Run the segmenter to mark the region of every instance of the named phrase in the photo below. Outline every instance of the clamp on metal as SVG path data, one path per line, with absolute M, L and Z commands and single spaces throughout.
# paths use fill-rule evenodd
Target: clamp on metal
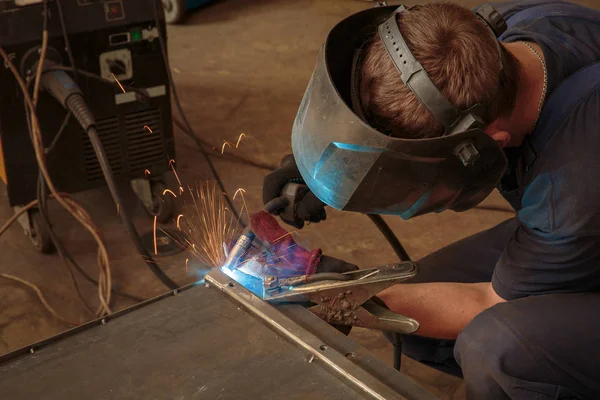
M 415 276 L 418 269 L 417 264 L 410 262 L 403 262 L 387 265 L 377 268 L 353 271 L 341 274 L 319 274 L 288 278 L 278 278 L 274 276 L 268 276 L 264 279 L 263 288 L 263 300 L 272 303 L 311 303 L 309 310 L 327 322 L 332 324 L 347 325 L 408 334 L 416 332 L 420 324 L 414 319 L 395 313 L 372 300 L 375 295 L 385 289 Z

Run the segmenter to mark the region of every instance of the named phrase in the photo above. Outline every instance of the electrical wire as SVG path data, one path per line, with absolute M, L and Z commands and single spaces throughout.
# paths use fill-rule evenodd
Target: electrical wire
M 162 1 L 154 1 L 154 17 L 160 46 L 163 60 L 167 74 L 174 102 L 178 111 L 186 127 L 188 132 L 194 132 L 181 105 L 177 92 L 174 80 L 172 76 L 169 59 L 167 54 L 165 41 L 160 26 L 159 12 L 162 12 Z M 198 148 L 205 159 L 217 183 L 225 195 L 225 198 L 229 206 L 231 211 L 237 219 L 239 223 L 243 227 L 247 226 L 241 219 L 239 214 L 227 192 L 223 183 L 213 163 L 208 154 L 202 146 Z
M 33 95 L 33 105 L 34 109 L 30 109 L 26 105 L 25 108 L 27 118 L 28 128 L 33 141 L 35 141 L 31 120 L 31 113 L 35 113 L 39 94 L 41 80 L 48 44 L 48 0 L 44 0 L 43 5 L 43 20 L 42 45 L 40 51 L 40 57 L 38 61 L 38 65 L 36 71 Z M 42 199 L 40 195 L 44 189 L 45 185 L 44 177 L 40 168 L 38 183 L 38 202 L 41 207 L 42 223 L 46 225 L 45 227 L 48 232 L 52 229 L 46 213 L 45 199 Z M 72 282 L 75 288 L 78 297 L 86 309 L 94 316 L 93 312 L 83 297 L 80 289 L 72 270 L 61 253 L 59 253 L 69 273 Z M 68 120 L 68 115 L 60 128 L 64 129 Z M 103 300 L 101 295 L 100 300 L 102 305 Z M 100 272 L 104 271 L 101 267 Z M 59 130 L 59 135 L 62 133 Z M 40 136 L 40 143 L 42 141 Z M 100 311 L 100 316 L 102 311 Z
M 96 286 L 99 285 L 98 281 L 93 278 L 75 261 L 67 250 L 62 242 L 51 227 L 51 222 L 48 216 L 46 202 L 47 193 L 44 188 L 42 178 L 38 177 L 38 187 L 41 192 L 38 199 L 40 212 L 46 223 L 50 228 L 47 230 L 60 256 L 64 262 L 68 262 L 80 275 L 90 283 Z M 112 288 L 112 293 L 116 295 L 130 299 L 137 302 L 146 301 L 143 298 Z
M 42 39 L 42 43 L 40 53 L 40 60 L 37 69 L 35 79 L 33 98 L 33 103 L 36 107 L 38 99 L 40 84 L 42 72 L 42 66 L 46 57 L 46 55 L 48 44 L 48 27 L 47 29 L 48 15 L 47 0 L 43 0 L 43 22 Z
M 47 209 L 45 201 L 45 186 L 41 172 L 38 175 L 37 190 L 38 209 L 42 218 L 43 228 L 50 234 L 52 242 L 54 242 L 51 232 L 52 230 L 51 224 L 47 214 Z M 80 288 L 74 274 L 73 270 L 62 253 L 62 249 L 55 245 L 55 246 L 64 265 L 69 273 L 70 278 L 80 302 L 84 305 L 85 309 L 89 312 L 92 317 L 96 316 L 93 310 L 88 304 L 83 296 Z
M 74 80 L 78 83 L 78 71 L 74 59 L 70 42 L 68 34 L 67 26 L 65 21 L 64 16 L 61 0 L 55 0 L 57 6 L 63 38 L 65 45 L 70 64 L 73 71 L 74 76 Z
M 109 278 L 110 274 L 110 262 L 107 251 L 100 234 L 85 210 L 78 205 L 74 206 L 72 201 L 67 201 L 62 197 L 58 195 L 58 192 L 51 179 L 45 163 L 45 156 L 39 123 L 31 97 L 28 92 L 25 83 L 3 48 L 0 48 L 0 54 L 11 71 L 18 83 L 25 98 L 31 113 L 31 121 L 33 136 L 33 146 L 38 164 L 50 191 L 55 197 L 58 202 L 84 226 L 97 242 L 99 249 L 99 266 Z M 101 295 L 101 306 L 104 313 L 110 313 L 110 279 L 107 279 L 103 288 L 98 288 Z
M 208 153 L 209 157 L 222 158 L 234 162 L 238 162 L 247 165 L 262 169 L 269 170 L 277 169 L 277 166 L 263 163 L 232 154 Z M 172 118 L 174 124 L 193 140 L 198 147 L 201 147 L 211 149 L 213 145 L 199 137 L 193 130 L 191 131 L 186 127 L 184 123 L 175 117 Z M 99 81 L 112 86 L 117 86 L 118 84 L 113 80 L 108 80 L 101 76 L 84 70 L 78 69 L 77 72 L 82 76 Z M 127 91 L 135 92 L 141 98 L 148 99 L 149 97 L 143 89 L 137 88 L 120 82 Z M 44 72 L 59 71 L 74 72 L 73 68 L 69 67 L 52 65 L 54 66 L 44 68 Z M 56 136 L 53 142 L 56 141 L 59 135 Z
M 141 242 L 139 235 L 131 218 L 127 212 L 123 211 L 120 214 L 122 220 L 126 226 L 138 251 L 142 256 L 145 262 L 151 270 L 161 281 L 166 286 L 170 289 L 177 289 L 179 286 L 172 280 L 168 276 L 158 265 Z M 84 126 L 95 152 L 111 194 L 117 206 L 122 203 L 118 189 L 114 180 L 114 176 L 104 150 L 97 131 L 94 126 L 88 127 Z M 76 81 L 78 72 L 73 56 L 65 20 L 63 13 L 61 1 L 57 0 L 57 4 L 63 37 L 74 76 Z M 100 275 L 99 284 L 105 281 L 110 288 L 110 281 Z M 77 104 L 81 110 L 87 109 L 82 101 L 81 104 Z M 79 115 L 75 117 L 81 118 L 85 115 Z M 40 62 L 40 67 L 44 63 Z M 90 112 L 90 122 L 92 121 Z
M 168 288 L 173 289 L 178 287 L 176 283 L 169 279 L 147 252 L 141 243 L 139 236 L 132 221 L 125 212 L 121 213 L 122 218 L 126 224 L 136 246 L 151 269 Z M 56 0 L 60 21 L 63 38 L 69 59 L 70 69 L 73 73 L 74 80 L 77 81 L 80 73 L 76 66 L 65 20 L 61 0 Z M 111 286 L 105 277 L 101 275 L 98 282 L 89 277 L 74 261 L 55 234 L 50 232 L 57 249 L 63 253 L 70 260 L 73 265 L 85 278 L 99 286 L 104 282 Z M 120 202 L 110 167 L 105 159 L 98 159 L 107 181 L 110 190 L 118 206 Z M 48 154 L 52 150 L 62 135 L 72 115 L 70 109 L 61 127 L 47 150 Z M 95 153 L 100 156 L 104 153 L 101 142 L 97 136 L 97 132 L 89 133 Z M 82 75 L 98 79 L 107 82 L 103 78 L 95 74 L 83 72 Z M 138 297 L 126 294 L 120 294 L 138 301 L 143 301 Z M 98 140 L 94 143 L 93 136 L 95 135 Z
M 45 153 L 48 155 L 51 153 L 62 136 L 71 120 L 72 114 L 70 111 L 68 111 L 57 133 L 48 147 L 48 148 L 45 149 Z
M 66 324 L 72 326 L 78 326 L 79 324 L 78 322 L 74 322 L 64 317 L 63 317 L 52 308 L 45 298 L 39 287 L 32 283 L 23 279 L 10 274 L 0 273 L 0 276 L 6 279 L 18 282 L 30 288 L 35 292 L 39 299 L 46 309 L 51 314 L 57 319 Z
M 53 230 L 47 214 L 46 197 L 44 188 L 45 184 L 40 172 L 38 179 L 38 184 L 37 195 L 38 207 L 44 223 L 46 230 L 50 236 L 53 243 L 57 248 L 58 253 L 65 265 L 69 270 L 70 275 L 78 296 L 80 300 L 87 310 L 91 311 L 93 315 L 100 317 L 102 314 L 96 315 L 89 307 L 82 295 L 80 289 L 71 269 L 65 258 L 66 257 L 74 267 L 79 272 L 88 280 L 98 285 L 98 282 L 89 276 L 73 259 L 64 247 L 56 235 Z M 31 126 L 30 111 L 26 101 L 24 101 L 25 105 L 26 119 L 30 137 L 34 140 Z M 60 136 L 66 127 L 66 124 L 70 118 L 70 113 L 68 113 L 65 118 L 57 135 Z M 119 295 L 132 298 L 137 301 L 142 301 L 144 300 L 133 296 L 121 293 L 112 289 L 113 293 Z M 49 155 L 56 141 L 53 140 L 51 147 L 45 151 Z M 27 81 L 27 89 L 29 89 L 29 85 L 32 81 Z M 100 269 L 100 274 L 104 273 Z

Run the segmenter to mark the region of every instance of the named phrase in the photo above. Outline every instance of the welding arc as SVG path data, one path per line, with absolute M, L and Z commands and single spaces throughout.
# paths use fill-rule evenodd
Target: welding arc
M 154 8 L 154 16 L 155 22 L 158 32 L 158 37 L 164 63 L 175 104 L 180 115 L 186 127 L 188 132 L 194 132 L 181 105 L 172 75 L 166 48 L 165 40 L 163 34 L 160 30 L 160 25 L 159 12 L 162 12 L 162 1 L 155 1 Z M 238 221 L 241 226 L 246 227 L 235 207 L 230 197 L 227 195 L 227 191 L 213 163 L 205 149 L 202 147 L 198 148 L 205 159 L 217 183 L 221 189 L 226 195 L 225 197 L 231 211 Z

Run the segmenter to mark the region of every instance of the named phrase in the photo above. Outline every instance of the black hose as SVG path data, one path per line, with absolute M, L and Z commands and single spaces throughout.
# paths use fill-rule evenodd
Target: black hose
M 399 240 L 391 229 L 383 219 L 380 215 L 372 214 L 366 214 L 369 218 L 377 227 L 391 246 L 401 261 L 411 261 L 411 259 Z
M 120 216 L 128 231 L 138 251 L 154 275 L 159 278 L 161 282 L 171 290 L 177 289 L 179 286 L 172 280 L 168 276 L 157 264 L 142 243 L 139 235 L 129 214 L 121 204 L 123 204 L 120 194 L 114 179 L 114 176 L 103 147 L 96 128 L 92 125 L 86 130 L 101 168 L 111 195 L 116 205 L 121 207 Z M 77 115 L 74 111 L 76 117 Z
M 114 175 L 111 168 L 103 146 L 98 134 L 93 116 L 86 103 L 81 93 L 75 92 L 67 97 L 65 103 L 65 108 L 72 113 L 83 129 L 88 135 L 111 195 L 116 206 L 119 207 L 123 204 L 121 196 L 115 181 Z M 138 251 L 151 271 L 158 277 L 165 286 L 172 290 L 177 289 L 179 286 L 172 280 L 165 273 L 157 264 L 142 243 L 132 219 L 128 212 L 123 208 L 119 214 L 129 233 Z M 54 80 L 47 84 L 54 84 Z
M 401 367 L 402 345 L 401 341 L 400 343 L 396 344 L 393 345 L 393 350 L 394 356 L 393 367 L 398 371 L 400 371 Z

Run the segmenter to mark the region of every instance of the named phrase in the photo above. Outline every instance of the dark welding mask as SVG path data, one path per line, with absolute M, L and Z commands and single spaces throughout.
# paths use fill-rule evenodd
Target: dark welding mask
M 377 7 L 354 14 L 337 24 L 330 32 L 322 49 L 293 126 L 292 146 L 295 159 L 304 181 L 319 199 L 334 208 L 365 213 L 397 214 L 406 219 L 426 213 L 448 209 L 462 211 L 473 207 L 482 201 L 495 187 L 506 168 L 507 163 L 503 152 L 495 141 L 483 131 L 483 105 L 478 104 L 466 110 L 459 110 L 436 88 L 423 67 L 412 55 L 398 28 L 395 14 L 411 10 L 401 7 Z M 446 129 L 446 133 L 441 137 L 429 139 L 405 139 L 391 137 L 376 130 L 363 117 L 358 93 L 361 62 L 361 48 L 374 33 L 379 34 L 403 81 Z M 476 14 L 490 29 L 496 38 L 507 28 L 504 19 L 491 7 L 487 5 L 476 10 Z M 499 42 L 498 49 L 502 59 Z

